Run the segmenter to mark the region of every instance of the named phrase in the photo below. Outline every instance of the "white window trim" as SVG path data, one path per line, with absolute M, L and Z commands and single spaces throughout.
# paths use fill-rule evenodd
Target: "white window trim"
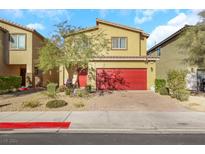
M 10 41 L 10 50 L 26 50 L 26 46 L 27 38 L 26 34 L 22 33 L 23 34 L 19 33 L 20 34 L 16 33 L 17 34 L 13 33 L 13 34 L 11 32 L 10 37 L 13 35 L 15 35 L 17 36 L 17 41 L 16 39 L 17 42 L 17 48 L 12 48 L 11 43 Z M 20 35 L 24 35 L 25 37 L 25 48 L 20 48 L 18 47 L 19 45 L 19 37 L 18 36 Z
M 127 50 L 127 43 L 128 39 L 127 41 L 128 38 L 126 37 L 112 37 L 111 40 L 111 44 L 112 42 L 111 46 L 112 44 L 111 49 L 114 50 Z M 120 39 L 123 38 L 125 39 L 125 47 L 124 48 L 120 48 Z M 113 48 L 113 39 L 118 39 L 117 43 L 118 43 L 119 48 Z

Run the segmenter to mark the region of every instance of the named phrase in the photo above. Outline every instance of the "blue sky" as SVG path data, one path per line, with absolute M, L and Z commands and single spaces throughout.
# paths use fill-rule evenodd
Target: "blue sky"
M 113 10 L 94 10 L 80 9 L 82 10 L 74 9 L 68 10 L 0 10 L 0 17 L 35 29 L 45 36 L 50 37 L 53 32 L 55 28 L 55 24 L 65 20 L 68 20 L 71 25 L 83 27 L 95 26 L 95 19 L 99 18 L 113 22 L 115 22 L 129 26 L 139 28 L 150 34 L 148 42 L 148 48 L 159 42 L 176 31 L 181 28 L 186 24 L 195 25 L 200 19 L 197 13 L 202 10 L 140 10 L 121 10 L 117 9 Z

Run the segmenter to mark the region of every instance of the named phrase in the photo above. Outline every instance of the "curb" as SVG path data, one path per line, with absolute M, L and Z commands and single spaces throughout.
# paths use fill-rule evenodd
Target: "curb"
M 0 128 L 0 134 L 8 134 L 23 133 L 27 134 L 32 133 L 63 133 L 84 134 L 84 133 L 91 134 L 205 134 L 205 129 L 199 129 L 195 128 L 191 129 L 75 129 L 57 128 L 49 129 L 43 128 L 39 128 L 35 129 L 7 129 L 1 130 Z
M 0 122 L 0 130 L 3 129 L 29 129 L 44 128 L 46 129 L 51 128 L 61 128 L 65 129 L 70 127 L 71 122 Z
M 179 129 L 175 128 L 177 129 L 71 129 L 67 130 L 65 129 L 61 129 L 60 128 L 59 133 L 91 133 L 89 134 L 96 133 L 108 133 L 106 134 L 112 133 L 133 134 L 205 134 L 205 129 L 200 129 L 196 128 L 190 129 Z

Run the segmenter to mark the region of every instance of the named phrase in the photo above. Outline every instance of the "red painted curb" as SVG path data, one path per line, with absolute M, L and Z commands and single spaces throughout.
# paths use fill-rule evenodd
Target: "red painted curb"
M 69 128 L 69 127 L 71 123 L 72 122 L 0 122 L 0 129 L 20 129 L 35 128 Z

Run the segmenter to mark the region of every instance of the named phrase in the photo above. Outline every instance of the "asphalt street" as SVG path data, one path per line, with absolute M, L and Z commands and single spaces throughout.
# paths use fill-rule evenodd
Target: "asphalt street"
M 0 144 L 3 145 L 198 145 L 196 144 L 204 145 L 205 143 L 205 134 L 122 134 L 110 133 L 106 134 L 84 133 L 23 133 L 21 134 L 0 134 Z

